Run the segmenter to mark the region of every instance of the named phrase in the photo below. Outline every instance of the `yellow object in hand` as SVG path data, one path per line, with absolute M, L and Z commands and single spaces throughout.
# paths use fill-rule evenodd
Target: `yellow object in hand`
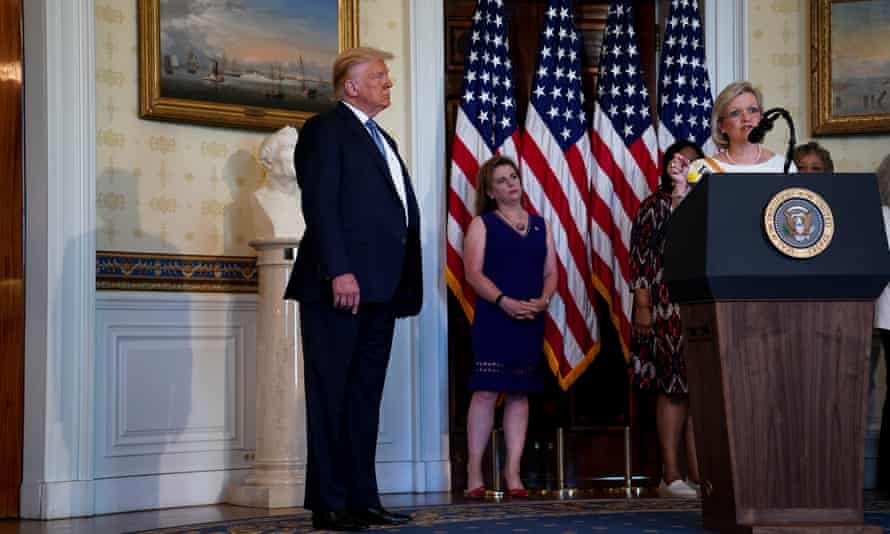
M 687 182 L 690 184 L 695 184 L 699 182 L 705 175 L 711 173 L 711 169 L 703 162 L 699 161 L 690 166 L 687 175 Z

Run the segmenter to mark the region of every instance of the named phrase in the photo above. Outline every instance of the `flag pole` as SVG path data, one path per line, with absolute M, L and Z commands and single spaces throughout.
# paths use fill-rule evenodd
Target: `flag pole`
M 624 426 L 624 438 L 625 460 L 625 491 L 627 499 L 633 497 L 633 480 L 632 467 L 631 444 L 631 428 L 629 424 Z
M 503 499 L 504 493 L 501 486 L 501 482 L 499 453 L 498 432 L 497 428 L 491 431 L 490 444 L 490 450 L 492 471 L 491 475 L 492 479 L 492 489 L 486 491 L 486 497 L 498 500 Z
M 557 478 L 558 486 L 557 495 L 561 498 L 574 497 L 576 493 L 576 488 L 566 488 L 565 479 L 565 449 L 564 430 L 561 426 L 557 428 Z

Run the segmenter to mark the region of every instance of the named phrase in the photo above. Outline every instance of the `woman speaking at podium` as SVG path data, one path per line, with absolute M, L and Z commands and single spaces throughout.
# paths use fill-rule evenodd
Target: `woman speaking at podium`
M 715 157 L 703 157 L 701 149 L 690 143 L 676 143 L 666 150 L 663 161 L 662 187 L 641 204 L 633 227 L 631 239 L 631 275 L 634 292 L 634 335 L 633 344 L 635 378 L 642 384 L 655 379 L 659 392 L 656 408 L 656 417 L 663 458 L 663 478 L 658 489 L 661 495 L 675 497 L 695 497 L 698 477 L 693 448 L 692 423 L 687 416 L 688 405 L 685 362 L 682 347 L 679 307 L 671 301 L 666 288 L 660 281 L 663 268 L 664 224 L 687 191 L 688 183 L 695 183 L 704 173 L 783 173 L 785 158 L 749 140 L 749 134 L 763 119 L 763 101 L 761 93 L 747 81 L 738 81 L 730 84 L 717 96 L 711 116 L 712 138 L 719 150 Z M 685 426 L 690 472 L 687 480 L 683 480 L 679 471 L 679 446 Z M 792 162 L 790 172 L 798 172 Z
M 719 150 L 715 157 L 705 157 L 692 163 L 680 154 L 675 155 L 670 164 L 669 172 L 689 174 L 689 181 L 694 183 L 703 173 L 782 173 L 786 157 L 774 153 L 760 144 L 750 142 L 748 137 L 752 129 L 760 123 L 763 112 L 763 99 L 760 91 L 747 81 L 737 81 L 730 84 L 720 92 L 715 101 L 711 119 L 712 138 Z M 789 172 L 796 173 L 797 169 L 792 161 Z

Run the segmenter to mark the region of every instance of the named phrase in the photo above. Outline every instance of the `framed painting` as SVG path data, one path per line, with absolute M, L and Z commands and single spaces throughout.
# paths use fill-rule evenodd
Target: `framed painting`
M 811 4 L 811 47 L 810 58 L 811 80 L 811 115 L 813 135 L 826 135 L 890 132 L 890 38 L 890 0 L 814 0 Z
M 140 76 L 140 118 L 259 130 L 273 130 L 286 125 L 300 126 L 310 116 L 331 108 L 336 102 L 330 80 L 332 64 L 339 51 L 358 44 L 358 0 L 138 0 Z

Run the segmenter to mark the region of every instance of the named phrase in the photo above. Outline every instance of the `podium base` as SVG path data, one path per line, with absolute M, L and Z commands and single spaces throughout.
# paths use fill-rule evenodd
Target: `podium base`
M 266 485 L 236 484 L 229 489 L 227 502 L 234 505 L 261 508 L 282 508 L 303 507 L 305 488 L 302 484 L 296 485 Z

